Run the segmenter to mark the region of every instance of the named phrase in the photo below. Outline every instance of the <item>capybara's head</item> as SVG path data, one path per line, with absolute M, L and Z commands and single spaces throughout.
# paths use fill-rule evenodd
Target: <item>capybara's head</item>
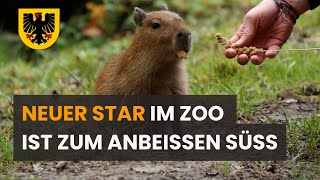
M 182 18 L 177 14 L 168 10 L 168 8 L 166 5 L 162 5 L 161 11 L 155 11 L 147 13 L 141 9 L 137 7 L 134 10 L 134 20 L 137 27 L 136 38 L 147 46 L 151 48 L 161 48 L 158 50 L 164 53 L 173 53 L 175 56 L 177 52 L 182 51 L 187 53 L 190 51 L 192 43 L 191 38 L 191 33 L 189 29 Z

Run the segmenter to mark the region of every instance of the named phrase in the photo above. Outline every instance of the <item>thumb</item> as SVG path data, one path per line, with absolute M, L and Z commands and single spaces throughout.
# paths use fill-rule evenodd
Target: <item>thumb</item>
M 256 23 L 257 24 L 255 16 L 251 15 L 246 15 L 246 16 L 243 23 L 242 27 L 239 32 L 240 39 L 235 43 L 236 46 L 241 47 L 247 45 L 249 45 L 253 40 L 256 35 L 257 29 Z

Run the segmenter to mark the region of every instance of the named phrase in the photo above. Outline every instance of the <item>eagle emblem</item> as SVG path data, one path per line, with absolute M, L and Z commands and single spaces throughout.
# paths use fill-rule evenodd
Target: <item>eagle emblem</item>
M 60 28 L 59 23 L 60 25 L 59 9 L 19 9 L 19 35 L 21 39 L 25 44 L 31 48 L 36 49 L 45 49 L 51 46 L 57 39 L 59 34 Z

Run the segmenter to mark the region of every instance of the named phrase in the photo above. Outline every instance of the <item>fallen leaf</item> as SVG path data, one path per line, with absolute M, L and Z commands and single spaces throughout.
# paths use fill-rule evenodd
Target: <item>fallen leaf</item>
M 298 101 L 298 100 L 294 98 L 288 98 L 281 101 L 281 102 L 285 104 L 290 104 L 299 102 Z
M 67 161 L 60 161 L 56 166 L 56 167 L 57 170 L 61 170 L 65 169 L 67 165 Z

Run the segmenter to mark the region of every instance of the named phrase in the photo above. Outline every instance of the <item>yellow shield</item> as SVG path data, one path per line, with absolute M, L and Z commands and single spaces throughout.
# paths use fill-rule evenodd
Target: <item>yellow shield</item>
M 55 8 L 25 8 L 19 9 L 18 16 L 18 29 L 19 35 L 24 44 L 33 49 L 45 49 L 49 47 L 54 44 L 57 39 L 59 35 L 60 29 L 60 10 Z

